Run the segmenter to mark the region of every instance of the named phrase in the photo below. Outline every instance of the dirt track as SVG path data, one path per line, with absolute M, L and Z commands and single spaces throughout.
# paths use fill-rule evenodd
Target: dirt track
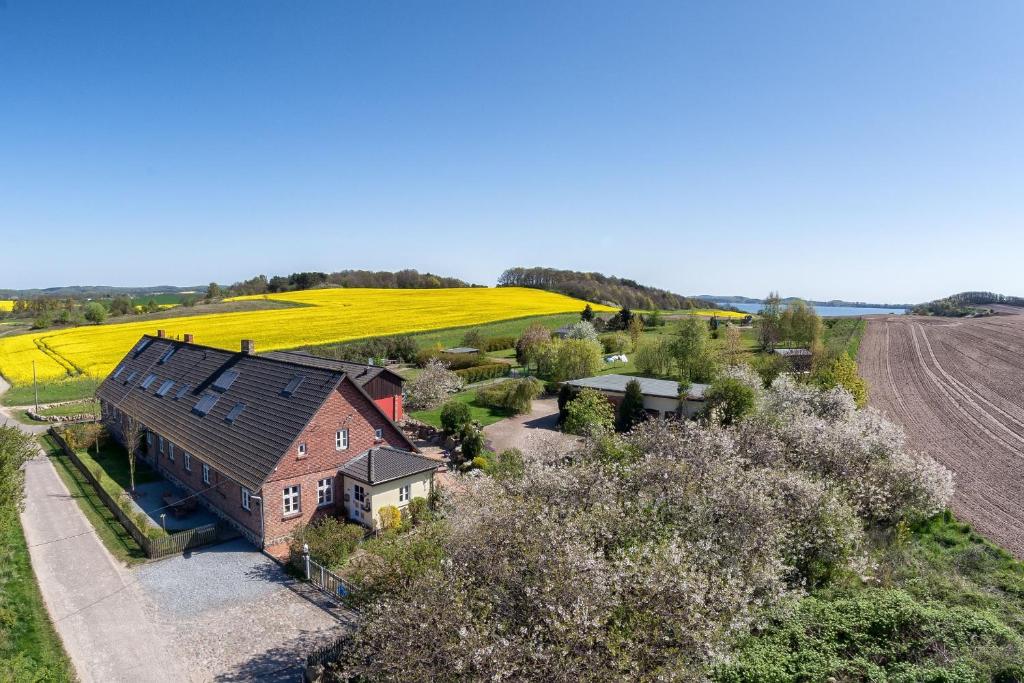
M 985 318 L 957 320 L 893 315 L 869 321 L 860 352 L 861 371 L 870 383 L 870 402 L 905 427 L 911 446 L 932 455 L 955 473 L 957 489 L 953 509 L 980 531 L 1019 557 L 1024 557 L 1024 315 L 1002 315 Z

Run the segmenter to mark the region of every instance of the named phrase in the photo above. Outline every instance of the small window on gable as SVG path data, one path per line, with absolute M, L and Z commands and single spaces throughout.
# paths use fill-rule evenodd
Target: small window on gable
M 383 437 L 383 428 L 376 428 L 375 431 L 375 438 L 379 440 L 384 438 Z
M 292 396 L 302 383 L 304 379 L 304 375 L 294 375 L 281 393 L 285 396 Z
M 170 390 L 173 387 L 174 383 L 172 380 L 165 380 L 156 391 L 156 395 L 161 397 L 165 396 Z
M 183 384 L 178 390 L 175 395 L 175 400 L 179 400 L 179 399 L 183 398 L 190 388 L 190 384 Z
M 156 375 L 151 373 L 145 377 L 140 386 L 143 389 L 148 389 L 156 379 L 157 377 Z
M 341 429 L 336 432 L 336 450 L 347 450 L 349 447 L 349 433 L 348 429 Z
M 212 388 L 221 392 L 227 391 L 239 376 L 239 371 L 232 369 L 230 369 L 223 372 L 213 383 Z
M 165 352 L 158 361 L 159 365 L 160 364 L 166 363 L 174 354 L 178 347 L 171 345 Z
M 299 459 L 305 457 L 307 453 L 307 444 L 304 442 L 299 444 L 297 450 Z
M 209 413 L 216 404 L 219 399 L 219 396 L 207 393 L 202 396 L 193 408 L 193 412 L 201 416 L 204 416 Z
M 225 419 L 228 423 L 232 423 L 240 416 L 243 411 L 245 407 L 245 403 L 241 402 L 237 402 L 231 409 L 227 415 Z

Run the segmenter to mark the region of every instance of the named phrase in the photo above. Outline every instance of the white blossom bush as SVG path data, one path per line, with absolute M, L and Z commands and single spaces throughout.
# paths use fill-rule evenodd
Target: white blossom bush
M 462 378 L 449 369 L 448 364 L 434 358 L 426 364 L 420 374 L 408 383 L 408 389 L 407 404 L 409 408 L 417 410 L 434 408 L 442 403 L 452 394 L 456 393 L 462 389 L 464 384 Z
M 567 339 L 579 339 L 598 342 L 598 335 L 596 329 L 592 323 L 583 319 L 569 326 L 566 336 Z

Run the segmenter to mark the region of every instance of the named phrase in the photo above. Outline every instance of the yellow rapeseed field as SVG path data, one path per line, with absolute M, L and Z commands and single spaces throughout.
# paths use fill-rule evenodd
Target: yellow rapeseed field
M 0 312 L 7 312 L 12 311 L 14 302 L 13 300 L 0 300 Z
M 0 338 L 0 373 L 15 385 L 31 383 L 33 359 L 40 380 L 54 380 L 77 376 L 104 377 L 140 336 L 163 328 L 171 338 L 192 332 L 197 343 L 234 350 L 242 338 L 255 339 L 258 352 L 306 345 L 330 343 L 360 338 L 466 326 L 528 316 L 580 311 L 585 303 L 563 295 L 526 288 L 465 288 L 419 290 L 391 289 L 329 289 L 240 298 L 245 299 L 267 298 L 301 304 L 293 307 L 256 311 L 216 314 L 38 332 Z M 596 311 L 613 311 L 608 307 L 591 304 Z

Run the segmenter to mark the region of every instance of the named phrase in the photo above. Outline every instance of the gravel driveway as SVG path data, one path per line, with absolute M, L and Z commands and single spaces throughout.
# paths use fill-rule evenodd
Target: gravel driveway
M 487 426 L 483 431 L 488 447 L 496 453 L 511 448 L 526 450 L 537 448 L 569 450 L 576 441 L 576 437 L 564 434 L 557 429 L 558 408 L 556 398 L 534 400 L 530 413 L 506 419 Z
M 325 608 L 328 602 L 310 594 L 324 606 L 319 606 L 302 597 L 310 588 L 288 577 L 279 566 L 244 541 L 237 540 L 181 556 L 143 565 L 133 570 L 140 590 L 148 599 L 148 611 L 152 622 L 173 640 L 195 680 L 236 681 L 296 681 L 300 673 L 304 652 L 334 640 L 347 623 L 346 614 Z

